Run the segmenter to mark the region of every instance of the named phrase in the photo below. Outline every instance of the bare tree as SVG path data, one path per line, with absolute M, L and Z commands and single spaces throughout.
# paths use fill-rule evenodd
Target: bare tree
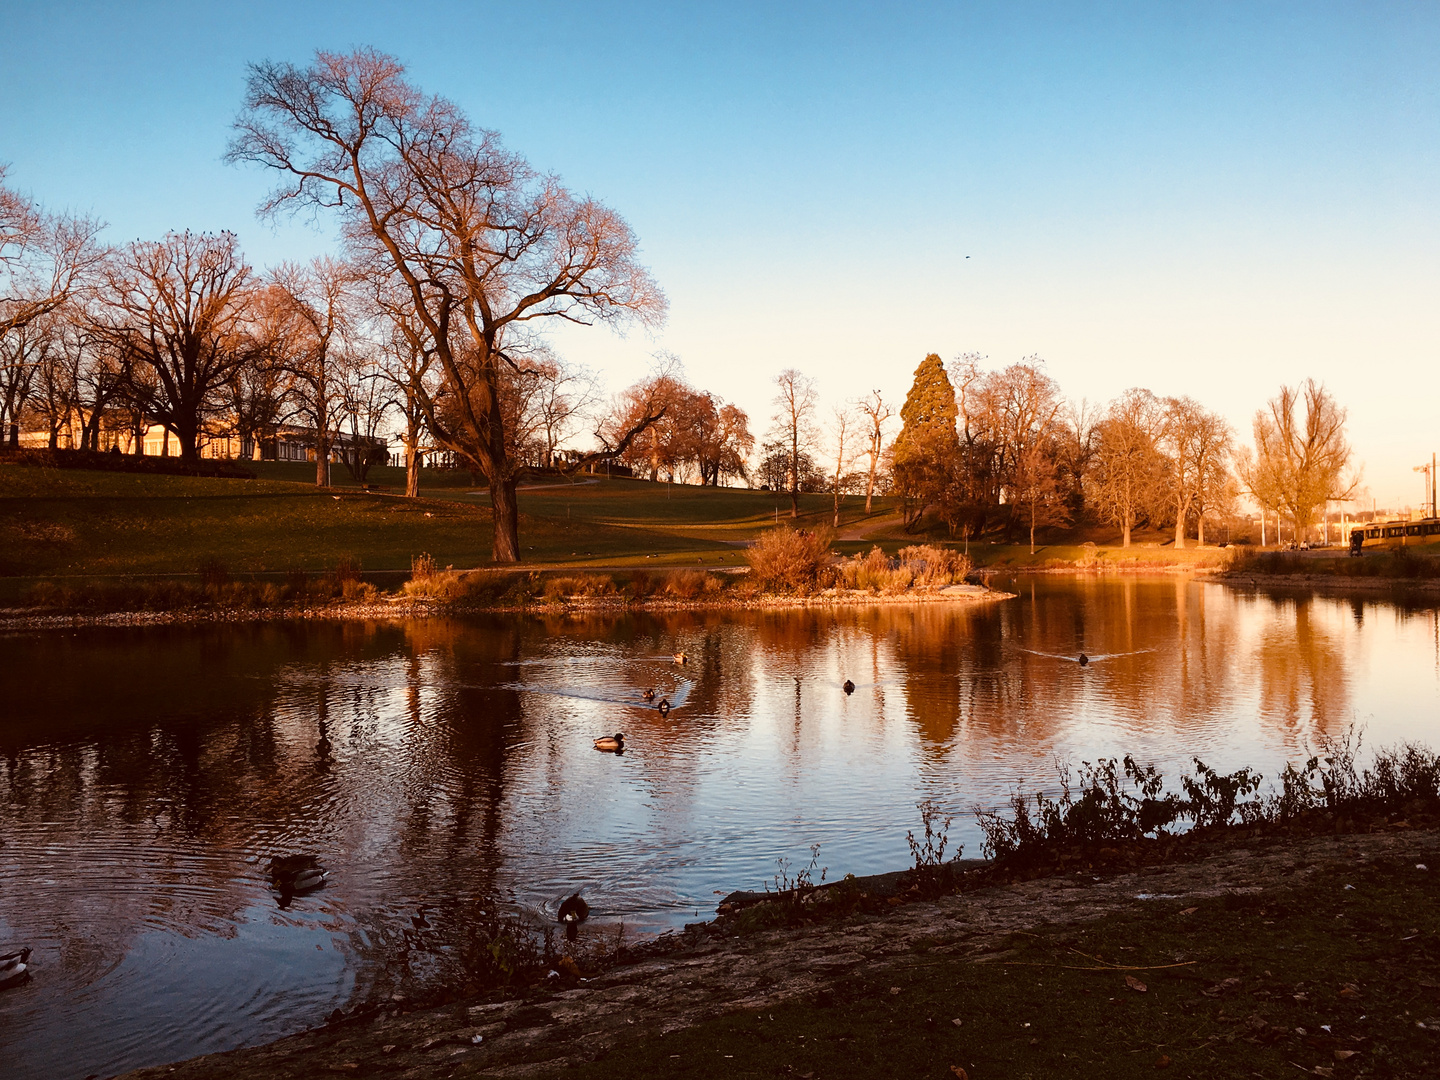
M 1097 445 L 1090 479 L 1094 502 L 1122 530 L 1123 546 L 1129 548 L 1133 528 L 1146 517 L 1154 505 L 1164 477 L 1165 463 L 1158 446 L 1163 420 L 1160 406 L 1151 391 L 1132 388 L 1113 402 L 1097 428 Z
M 399 61 L 370 49 L 346 55 L 319 52 L 309 68 L 268 62 L 250 67 L 245 101 L 228 154 L 230 161 L 258 163 L 283 175 L 261 212 L 311 208 L 339 214 L 351 252 L 376 277 L 390 278 L 404 292 L 418 327 L 416 349 L 433 349 L 453 411 L 443 416 L 425 385 L 415 389 L 434 441 L 478 465 L 489 482 L 494 525 L 493 558 L 502 563 L 518 562 L 517 466 L 510 456 L 501 391 L 502 370 L 536 327 L 555 319 L 579 323 L 659 322 L 665 311 L 664 296 L 637 258 L 634 234 L 618 214 L 592 199 L 574 196 L 552 176 L 538 176 L 520 156 L 504 150 L 496 133 L 474 128 L 453 102 L 425 95 L 406 80 Z M 648 416 L 593 456 L 612 456 L 656 417 Z
M 869 461 L 865 510 L 866 515 L 871 514 L 873 495 L 875 490 L 877 473 L 884 446 L 885 425 L 894 415 L 893 409 L 885 403 L 879 390 L 872 390 L 868 396 L 855 403 L 864 422 L 865 447 L 864 451 Z
M 270 364 L 284 375 L 290 414 L 299 418 L 312 430 L 316 464 L 316 487 L 330 487 L 330 463 L 345 417 L 347 396 L 351 394 L 356 358 L 352 332 L 352 268 L 329 257 L 320 257 L 304 268 L 287 262 L 273 272 L 264 300 L 272 327 Z
M 1268 506 L 1290 518 L 1296 539 L 1303 537 L 1315 522 L 1317 512 L 1326 501 L 1349 499 L 1359 480 L 1345 475 L 1353 454 L 1343 432 L 1347 414 L 1322 385 L 1311 379 L 1296 387 L 1282 386 L 1277 396 L 1256 414 L 1254 423 L 1255 457 L 1245 460 L 1242 478 L 1263 507 Z
M 132 380 L 131 392 L 142 397 L 146 412 L 177 437 L 182 459 L 198 459 L 203 420 L 219 406 L 222 388 L 251 354 L 245 327 L 252 277 L 233 234 L 170 233 L 161 242 L 132 242 L 107 265 L 100 293 L 101 315 L 95 330 L 141 377 Z
M 792 503 L 792 519 L 798 517 L 798 496 L 801 485 L 801 456 L 809 451 L 815 439 L 813 416 L 818 400 L 818 394 L 813 381 L 794 368 L 787 368 L 775 379 L 778 390 L 774 402 L 777 410 L 772 419 L 772 433 L 787 449 L 790 465 L 787 481 Z
M 839 525 L 842 485 L 846 469 L 854 455 L 853 445 L 857 423 L 856 415 L 848 408 L 834 408 L 831 431 L 836 458 L 832 487 L 834 504 L 833 509 L 833 527 L 838 529 Z
M 1230 427 L 1222 417 L 1207 410 L 1190 397 L 1164 399 L 1164 442 L 1168 450 L 1170 496 L 1175 515 L 1175 547 L 1184 548 L 1186 525 L 1192 514 L 1197 516 L 1197 542 L 1203 545 L 1203 518 L 1205 505 L 1218 501 L 1219 490 L 1228 474 L 1228 459 L 1232 437 Z
M 0 165 L 0 338 L 56 310 L 71 297 L 83 278 L 95 268 L 104 254 L 96 242 L 101 224 L 86 218 L 49 214 L 29 199 L 5 185 L 6 166 Z

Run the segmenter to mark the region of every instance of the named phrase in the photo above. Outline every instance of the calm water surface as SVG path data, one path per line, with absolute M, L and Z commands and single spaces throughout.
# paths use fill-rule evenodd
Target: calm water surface
M 1055 760 L 1128 753 L 1174 768 L 1196 755 L 1223 769 L 1249 765 L 1270 773 L 1322 737 L 1361 723 L 1370 746 L 1410 739 L 1440 746 L 1440 622 L 1434 609 L 1370 600 L 1264 598 L 1196 582 L 1041 578 L 1013 584 L 1020 598 L 994 605 L 357 624 L 283 624 L 20 633 L 0 640 L 0 942 L 34 945 L 35 979 L 0 995 L 0 1056 L 7 1076 L 80 1078 L 266 1040 L 310 1025 L 360 997 L 422 990 L 454 975 L 453 923 L 483 909 L 548 923 L 559 900 L 579 886 L 594 909 L 586 933 L 652 934 L 711 914 L 718 894 L 771 881 L 781 856 L 802 867 L 815 843 L 832 876 L 901 868 L 921 798 L 961 811 L 999 804 L 1015 783 L 1053 784 Z M 263 875 L 270 856 L 314 852 L 332 873 L 328 888 L 280 908 Z M 621 729 L 628 737 L 623 757 L 594 752 L 592 739 Z M 971 856 L 980 852 L 972 817 L 960 817 L 951 832 Z M 648 686 L 677 705 L 667 720 L 640 702 Z

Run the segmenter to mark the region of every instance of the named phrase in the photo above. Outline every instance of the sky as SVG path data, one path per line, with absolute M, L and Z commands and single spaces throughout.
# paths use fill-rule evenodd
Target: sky
M 1424 479 L 1413 471 L 1440 443 L 1440 6 L 1422 3 L 852 4 L 363 4 L 24 4 L 0 0 L 0 161 L 10 163 L 9 182 L 49 206 L 97 215 L 115 242 L 181 230 L 234 230 L 257 269 L 335 249 L 327 222 L 260 222 L 253 213 L 271 182 L 262 170 L 222 162 L 249 64 L 371 45 L 399 57 L 418 86 L 450 98 L 534 164 L 623 214 L 671 304 L 668 322 L 656 332 L 568 329 L 553 338 L 564 358 L 598 371 L 612 392 L 644 376 L 660 351 L 678 355 L 691 382 L 745 408 L 757 433 L 768 427 L 776 373 L 792 366 L 817 380 L 825 411 L 877 388 L 898 407 L 924 354 L 982 353 L 993 368 L 1038 356 L 1068 398 L 1102 404 L 1132 386 L 1193 397 L 1227 417 L 1247 443 L 1253 415 L 1281 386 L 1315 376 L 1349 409 L 1349 433 L 1367 492 L 1383 506 L 1419 505 Z

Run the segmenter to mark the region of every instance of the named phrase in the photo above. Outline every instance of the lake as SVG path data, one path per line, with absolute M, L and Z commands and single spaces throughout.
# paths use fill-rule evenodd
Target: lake
M 456 922 L 485 910 L 551 925 L 559 900 L 581 888 L 594 912 L 582 932 L 643 937 L 711 916 L 719 896 L 807 866 L 813 844 L 830 878 L 903 868 L 925 798 L 956 813 L 950 841 L 980 855 L 972 808 L 999 806 L 1017 783 L 1054 787 L 1055 762 L 1129 753 L 1173 771 L 1196 756 L 1225 771 L 1248 764 L 1270 775 L 1325 736 L 1363 725 L 1367 747 L 1409 740 L 1440 745 L 1440 620 L 1434 607 L 1367 598 L 1269 597 L 1190 580 L 1038 577 L 1007 583 L 1019 596 L 1006 602 L 809 610 L 506 617 L 379 623 L 321 621 L 4 633 L 0 642 L 0 944 L 32 944 L 35 978 L 0 994 L 0 1055 L 11 1078 L 82 1078 L 268 1040 L 313 1024 L 357 1000 L 418 993 L 453 978 Z M 280 906 L 265 877 L 270 857 L 313 853 L 330 873 L 326 888 Z M 596 752 L 594 738 L 624 731 L 624 755 Z M 649 687 L 675 705 L 667 718 L 641 700 Z

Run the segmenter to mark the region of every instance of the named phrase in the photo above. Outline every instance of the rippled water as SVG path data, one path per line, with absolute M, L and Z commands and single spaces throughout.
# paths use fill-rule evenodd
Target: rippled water
M 429 621 L 400 624 L 276 624 L 7 634 L 0 650 L 0 942 L 33 945 L 35 979 L 0 995 L 0 1057 L 8 1077 L 83 1077 L 265 1040 L 312 1024 L 358 997 L 423 986 L 454 975 L 444 921 L 500 910 L 547 924 L 560 898 L 581 886 L 594 911 L 586 933 L 653 933 L 710 914 L 718 894 L 772 880 L 778 856 L 803 866 L 814 843 L 832 875 L 898 869 L 909 859 L 905 838 L 925 797 L 960 812 L 1001 801 L 1016 781 L 1051 782 L 1055 759 L 1126 753 L 1174 767 L 1197 755 L 1221 769 L 1250 765 L 1271 773 L 1321 736 L 1364 724 L 1370 746 L 1409 739 L 1440 746 L 1440 622 L 1434 609 L 1374 601 L 1263 598 L 1191 581 L 1022 579 L 1018 599 L 986 606 Z M 280 908 L 264 876 L 270 856 L 314 852 L 332 873 L 326 888 Z M 593 751 L 592 739 L 621 730 L 628 736 L 623 757 Z M 973 820 L 961 814 L 951 836 L 979 854 Z M 639 696 L 650 686 L 677 707 L 664 719 Z

